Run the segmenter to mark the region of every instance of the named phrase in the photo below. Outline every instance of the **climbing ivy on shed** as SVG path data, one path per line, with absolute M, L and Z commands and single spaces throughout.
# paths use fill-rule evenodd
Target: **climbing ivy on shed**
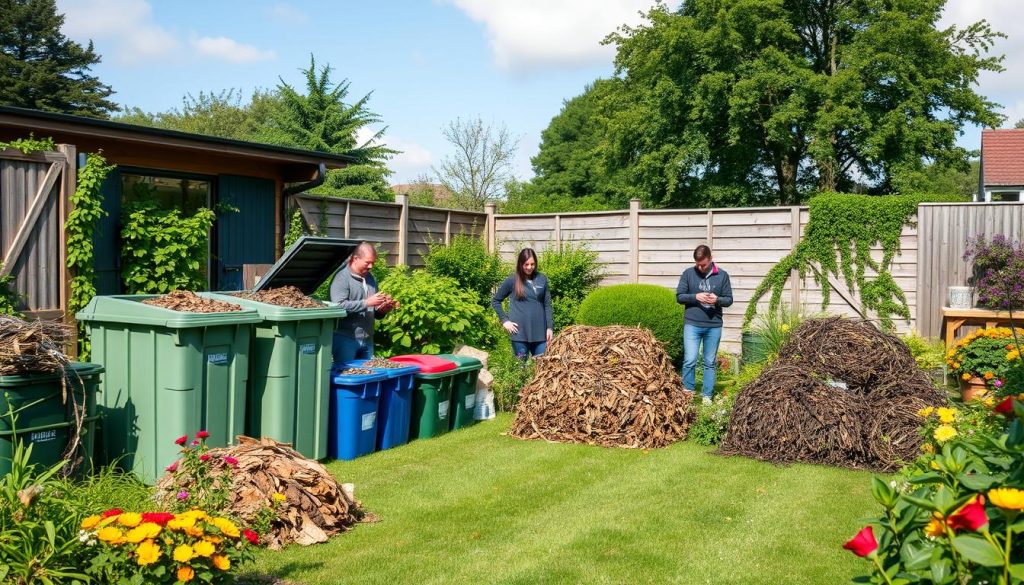
M 89 154 L 85 165 L 79 169 L 75 193 L 71 197 L 72 209 L 65 224 L 67 255 L 67 266 L 72 276 L 70 285 L 71 293 L 68 303 L 68 312 L 72 315 L 86 306 L 96 293 L 95 280 L 94 247 L 93 238 L 100 218 L 107 213 L 102 210 L 103 197 L 101 187 L 107 175 L 115 166 L 107 164 L 105 158 L 98 154 Z M 79 350 L 81 359 L 87 359 L 90 347 L 82 324 L 79 324 Z
M 904 226 L 914 226 L 917 207 L 921 203 L 931 201 L 962 201 L 960 197 L 913 194 L 909 195 L 871 196 L 828 193 L 812 198 L 809 204 L 810 217 L 803 237 L 794 250 L 772 268 L 754 292 L 744 318 L 744 326 L 749 325 L 756 313 L 758 300 L 771 290 L 769 310 L 773 312 L 779 308 L 785 284 L 794 269 L 802 280 L 810 273 L 823 292 L 822 309 L 830 304 L 831 288 L 828 282 L 829 276 L 841 277 L 850 291 L 858 291 L 863 310 L 876 313 L 884 329 L 892 329 L 894 316 L 910 321 L 909 307 L 905 293 L 896 283 L 890 271 L 893 259 L 900 251 L 900 239 Z M 882 257 L 879 262 L 872 257 L 871 250 L 876 244 L 882 247 Z

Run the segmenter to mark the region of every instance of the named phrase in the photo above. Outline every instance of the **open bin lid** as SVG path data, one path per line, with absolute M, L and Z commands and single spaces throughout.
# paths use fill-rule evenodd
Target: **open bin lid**
M 294 286 L 307 295 L 312 295 L 323 281 L 332 276 L 345 262 L 361 241 L 326 237 L 304 236 L 295 242 L 253 287 L 253 292 L 286 286 Z
M 457 365 L 453 362 L 434 355 L 414 354 L 409 355 L 395 356 L 388 358 L 394 361 L 414 364 L 420 366 L 420 374 L 427 374 L 445 372 L 455 370 Z

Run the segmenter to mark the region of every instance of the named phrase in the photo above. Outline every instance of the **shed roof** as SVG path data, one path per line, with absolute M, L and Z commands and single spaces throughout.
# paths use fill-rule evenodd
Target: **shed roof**
M 1024 185 L 1024 129 L 983 129 L 982 134 L 982 152 L 983 186 L 1019 186 Z

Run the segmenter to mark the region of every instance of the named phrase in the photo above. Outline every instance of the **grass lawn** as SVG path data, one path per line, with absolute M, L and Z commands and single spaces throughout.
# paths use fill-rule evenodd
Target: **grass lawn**
M 261 552 L 255 570 L 301 584 L 374 583 L 522 583 L 842 584 L 869 567 L 840 546 L 863 525 L 863 518 L 877 511 L 870 494 L 870 474 L 810 465 L 779 467 L 746 459 L 721 457 L 689 442 L 647 452 L 517 440 L 503 435 L 512 419 L 505 414 L 496 421 L 348 462 L 333 461 L 327 467 L 342 482 L 355 482 L 357 497 L 382 520 L 377 524 L 363 524 L 323 545 Z

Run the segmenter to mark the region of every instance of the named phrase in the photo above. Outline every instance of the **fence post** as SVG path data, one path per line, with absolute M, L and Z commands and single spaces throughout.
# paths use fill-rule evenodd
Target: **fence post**
M 714 234 L 713 230 L 714 226 L 714 217 L 713 212 L 710 208 L 707 212 L 707 222 L 706 241 L 706 245 L 714 251 Z
M 77 163 L 78 159 L 76 146 L 68 144 L 59 144 L 56 149 L 63 154 L 66 160 L 64 167 L 60 191 L 59 211 L 58 215 L 61 226 L 65 225 L 72 208 L 72 197 L 77 188 Z M 71 298 L 71 284 L 73 276 L 67 266 L 67 248 L 66 233 L 65 229 L 59 229 L 59 260 L 63 277 L 63 282 L 60 293 L 61 298 L 59 306 L 64 315 L 64 323 L 71 326 L 75 337 L 69 345 L 72 357 L 78 357 L 77 328 L 74 327 L 75 321 L 74 315 L 68 312 L 69 303 Z
M 629 277 L 631 282 L 635 283 L 639 283 L 639 212 L 641 203 L 639 199 L 630 199 L 629 215 L 630 237 L 630 248 Z
M 554 244 L 556 250 L 560 248 L 562 239 L 561 238 L 561 214 L 554 214 Z
M 497 248 L 495 219 L 496 205 L 495 203 L 486 203 L 485 206 L 486 219 L 485 230 L 485 234 L 487 245 L 487 252 L 493 252 Z
M 449 210 L 446 215 L 446 219 L 444 237 L 444 242 L 446 246 L 450 244 L 451 234 L 451 224 L 452 212 Z
M 401 206 L 398 229 L 398 257 L 397 264 L 402 265 L 407 265 L 408 259 L 408 243 L 409 198 L 407 194 L 396 194 L 395 201 Z
M 791 292 L 791 311 L 797 313 L 802 310 L 800 280 L 799 269 L 792 269 L 790 274 Z M 799 206 L 793 206 L 791 209 L 791 251 L 795 250 L 801 239 L 801 210 Z
M 351 208 L 351 204 L 350 200 L 345 202 L 344 229 L 344 236 L 346 239 L 350 238 Z

